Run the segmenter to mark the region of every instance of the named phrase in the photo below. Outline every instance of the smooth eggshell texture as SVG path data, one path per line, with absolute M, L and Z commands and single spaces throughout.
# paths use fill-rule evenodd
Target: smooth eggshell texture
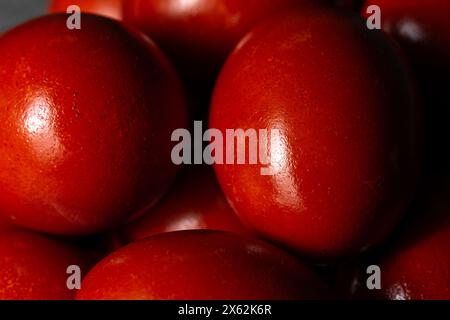
M 161 0 L 148 1 L 138 0 L 127 0 L 124 4 L 124 20 L 128 23 L 137 27 L 150 36 L 167 52 L 183 75 L 189 78 L 200 79 L 214 75 L 228 54 L 242 37 L 258 22 L 272 14 L 299 2 L 298 0 L 197 0 L 193 1 Z M 309 2 L 305 0 L 300 2 Z
M 329 259 L 355 254 L 380 241 L 390 232 L 402 216 L 415 188 L 419 165 L 421 144 L 420 124 L 413 85 L 408 71 L 395 46 L 379 31 L 369 31 L 361 19 L 350 13 L 312 8 L 277 16 L 267 21 L 248 34 L 231 55 L 223 69 L 216 85 L 210 117 L 210 127 L 224 131 L 228 129 L 276 129 L 280 132 L 272 139 L 268 149 L 275 175 L 267 176 L 261 174 L 262 165 L 216 164 L 215 169 L 222 188 L 239 217 L 261 235 L 315 259 Z
M 160 198 L 175 176 L 177 169 L 171 162 L 171 134 L 174 129 L 186 126 L 187 120 L 184 94 L 174 71 L 158 48 L 147 39 L 112 20 L 95 15 L 82 15 L 82 30 L 66 29 L 66 15 L 52 15 L 28 22 L 4 35 L 0 40 L 0 123 L 0 213 L 9 217 L 17 224 L 41 231 L 62 234 L 78 234 L 91 233 L 114 227 L 136 212 L 152 204 Z
M 264 299 L 300 299 L 323 298 L 327 292 L 325 286 L 315 273 L 290 255 L 256 240 L 252 240 L 232 233 L 216 231 L 182 231 L 162 234 L 139 241 L 120 249 L 97 264 L 86 277 L 82 284 L 82 288 L 77 295 L 77 299 L 86 300 L 98 299 L 141 300 L 181 300 Z
M 411 217 L 398 233 L 392 243 L 386 244 L 385 249 L 378 256 L 371 259 L 368 263 L 378 265 L 381 270 L 381 290 L 367 290 L 365 284 L 366 280 L 360 275 L 356 276 L 353 287 L 353 298 L 362 299 L 415 300 L 450 300 L 450 203 L 449 199 L 450 191 L 450 185 L 447 180 L 446 186 L 437 187 L 429 185 L 429 190 L 422 193 L 420 198 L 414 207 L 414 211 Z
M 187 230 L 221 230 L 245 234 L 249 233 L 241 223 L 233 211 L 228 204 L 219 187 L 212 169 L 207 167 L 194 167 L 189 168 L 182 172 L 173 187 L 155 207 L 150 209 L 139 219 L 129 224 L 121 233 L 122 236 L 126 242 L 130 242 L 138 240 L 160 233 Z
M 74 298 L 76 290 L 69 290 L 66 283 L 69 276 L 67 273 L 67 268 L 72 265 L 76 265 L 80 267 L 82 276 L 87 273 L 90 262 L 88 258 L 78 249 L 48 237 L 30 232 L 22 231 L 0 232 L 0 300 L 70 300 Z
M 52 0 L 49 7 L 49 13 L 66 13 L 69 6 L 74 5 L 78 5 L 80 8 L 82 13 L 91 13 L 100 15 L 119 20 L 121 20 L 123 14 L 122 12 L 123 0 Z

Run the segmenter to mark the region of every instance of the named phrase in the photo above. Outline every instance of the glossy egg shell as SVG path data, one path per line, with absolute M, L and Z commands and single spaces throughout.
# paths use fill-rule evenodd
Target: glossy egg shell
M 124 20 L 128 23 L 137 27 L 150 36 L 167 52 L 183 75 L 189 78 L 199 79 L 203 80 L 214 75 L 228 54 L 242 37 L 259 21 L 280 10 L 288 8 L 294 4 L 298 4 L 299 0 L 199 0 L 189 1 L 167 0 L 146 1 L 138 0 L 129 0 L 124 3 Z M 300 3 L 309 1 L 301 0 Z
M 126 226 L 124 231 L 120 232 L 125 242 L 131 242 L 161 233 L 186 230 L 221 230 L 245 234 L 250 234 L 239 220 L 228 204 L 218 185 L 212 168 L 203 166 L 199 167 L 188 168 L 182 172 L 172 188 L 165 196 L 155 207 L 150 209 L 139 219 Z
M 359 299 L 412 300 L 450 300 L 450 203 L 449 199 L 450 191 L 450 185 L 448 180 L 444 185 L 439 183 L 435 185 L 427 184 L 427 190 L 423 191 L 414 206 L 410 216 L 399 230 L 393 240 L 386 244 L 383 249 L 375 256 L 370 258 L 369 263 L 379 265 L 381 272 L 381 290 L 367 290 L 364 277 L 358 274 L 353 282 L 353 297 Z
M 50 4 L 48 9 L 50 13 L 66 13 L 68 7 L 72 5 L 76 5 L 80 7 L 82 13 L 91 13 L 100 15 L 119 20 L 121 20 L 123 15 L 122 10 L 123 0 L 52 0 Z
M 54 15 L 33 20 L 5 34 L 0 40 L 0 123 L 0 213 L 9 217 L 17 224 L 41 231 L 62 234 L 80 234 L 96 232 L 113 227 L 141 209 L 150 205 L 159 199 L 175 176 L 177 169 L 172 163 L 170 156 L 172 146 L 170 139 L 173 129 L 186 126 L 186 109 L 183 91 L 174 71 L 158 48 L 147 39 L 112 20 L 95 15 L 82 15 L 82 30 L 66 29 L 66 15 Z
M 312 8 L 277 16 L 262 24 L 245 37 L 229 58 L 216 84 L 210 117 L 210 127 L 224 131 L 228 129 L 263 129 L 279 131 L 271 141 L 268 149 L 275 175 L 267 176 L 261 174 L 262 165 L 244 165 L 236 164 L 216 165 L 215 169 L 222 188 L 240 218 L 263 236 L 315 259 L 331 259 L 358 253 L 381 240 L 390 232 L 402 216 L 415 188 L 421 156 L 421 136 L 420 123 L 414 88 L 408 71 L 395 46 L 379 31 L 369 31 L 361 19 L 355 15 L 343 12 Z
M 63 243 L 57 240 L 41 235 L 26 231 L 0 232 L 0 300 L 70 300 L 74 298 L 75 290 L 69 290 L 66 282 L 70 274 L 67 274 L 67 268 L 72 265 L 76 265 L 80 267 L 82 277 L 89 270 L 90 260 L 86 255 L 77 248 Z
M 444 227 L 437 228 L 430 236 L 421 238 L 416 242 L 410 239 L 412 245 L 399 248 L 396 252 L 387 257 L 379 264 L 382 271 L 382 290 L 374 292 L 368 295 L 373 297 L 392 300 L 450 300 L 450 257 L 449 253 L 450 247 L 450 223 L 447 221 Z
M 181 231 L 162 234 L 139 241 L 125 247 L 108 256 L 93 268 L 82 283 L 82 288 L 77 295 L 77 299 L 84 300 L 100 299 L 139 300 L 174 300 L 261 299 L 295 299 L 324 297 L 326 287 L 313 271 L 291 256 L 269 245 L 231 233 L 216 231 Z

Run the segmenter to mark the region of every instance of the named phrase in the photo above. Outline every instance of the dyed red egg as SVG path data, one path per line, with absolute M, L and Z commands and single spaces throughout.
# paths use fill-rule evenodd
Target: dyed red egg
M 274 17 L 253 30 L 237 47 L 226 63 L 216 85 L 210 117 L 210 127 L 224 132 L 228 129 L 267 130 L 270 142 L 267 149 L 271 164 L 271 175 L 263 175 L 261 170 L 265 165 L 238 164 L 234 154 L 234 164 L 216 164 L 215 168 L 222 189 L 243 222 L 265 237 L 316 259 L 334 258 L 357 253 L 378 242 L 390 232 L 402 216 L 415 188 L 420 156 L 421 135 L 414 88 L 408 71 L 395 46 L 379 31 L 369 31 L 361 19 L 355 15 L 343 12 L 312 8 Z M 249 144 L 244 145 L 241 140 L 240 147 L 249 152 Z
M 67 285 L 67 281 L 72 272 L 67 273 L 69 266 L 78 266 L 82 276 L 88 271 L 89 261 L 83 253 L 78 249 L 48 237 L 30 232 L 22 231 L 7 232 L 0 233 L 0 300 L 70 300 L 74 298 L 76 290 L 70 290 Z
M 196 0 L 192 1 L 166 0 L 147 1 L 137 0 L 127 0 L 124 4 L 124 20 L 128 23 L 137 27 L 153 38 L 169 55 L 183 74 L 196 79 L 210 76 L 216 72 L 228 54 L 242 37 L 258 22 L 268 16 L 299 2 L 299 0 Z
M 378 265 L 381 271 L 381 290 L 368 290 L 365 286 L 365 280 L 359 275 L 354 283 L 354 297 L 366 299 L 409 300 L 450 300 L 450 203 L 449 199 L 450 191 L 448 183 L 445 189 L 435 188 L 430 188 L 434 192 L 428 194 L 418 207 L 411 220 L 401 231 L 396 238 L 379 257 L 372 259 L 371 263 Z
M 82 284 L 82 288 L 77 295 L 77 299 L 86 300 L 104 299 L 135 300 L 174 300 L 271 299 L 298 299 L 323 297 L 325 287 L 315 273 L 290 255 L 256 240 L 251 240 L 232 233 L 216 231 L 181 231 L 162 234 L 139 241 L 118 250 L 97 264 L 86 277 Z
M 49 8 L 49 12 L 54 13 L 66 13 L 69 6 L 76 5 L 80 7 L 82 13 L 91 13 L 100 15 L 119 20 L 123 19 L 122 18 L 122 4 L 123 0 L 52 0 Z
M 187 230 L 198 230 L 202 229 L 213 230 L 222 230 L 246 234 L 250 233 L 244 227 L 228 204 L 219 187 L 212 169 L 207 167 L 194 167 L 188 169 L 181 174 L 174 186 L 164 198 L 153 208 L 149 210 L 143 216 L 126 227 L 122 234 L 126 242 L 130 242 L 145 238 L 160 233 Z
M 186 109 L 183 91 L 174 71 L 158 48 L 146 38 L 129 30 L 118 22 L 95 15 L 82 15 L 82 30 L 70 30 L 66 28 L 66 15 L 53 15 L 31 21 L 5 34 L 0 40 L 0 123 L 0 211 L 20 225 L 41 231 L 62 234 L 80 234 L 97 232 L 115 226 L 136 212 L 156 202 L 162 195 L 175 176 L 177 169 L 170 160 L 172 130 L 186 125 Z

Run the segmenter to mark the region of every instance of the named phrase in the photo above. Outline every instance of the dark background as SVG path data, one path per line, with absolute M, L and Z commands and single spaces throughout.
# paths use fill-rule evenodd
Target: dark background
M 0 0 L 0 34 L 7 30 L 33 17 L 41 15 L 45 13 L 48 1 L 46 0 Z

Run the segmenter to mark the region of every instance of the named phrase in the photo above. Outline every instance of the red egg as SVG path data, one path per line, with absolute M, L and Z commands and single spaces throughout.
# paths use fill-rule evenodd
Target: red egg
M 86 300 L 98 299 L 141 300 L 176 300 L 269 299 L 299 299 L 323 297 L 325 287 L 315 273 L 291 256 L 269 245 L 231 233 L 218 231 L 182 231 L 162 234 L 136 242 L 117 251 L 104 259 L 88 274 L 82 284 L 82 288 L 77 295 L 77 299 Z
M 268 16 L 299 2 L 310 2 L 306 0 L 207 0 L 155 0 L 151 1 L 129 0 L 124 2 L 124 20 L 129 23 L 139 28 L 154 39 L 166 51 L 183 74 L 190 78 L 196 79 L 213 76 L 228 54 L 242 37 L 258 22 Z
M 125 228 L 122 234 L 126 242 L 131 242 L 151 236 L 156 234 L 175 231 L 204 229 L 213 230 L 222 230 L 245 234 L 249 233 L 243 226 L 225 199 L 218 185 L 213 170 L 207 167 L 193 167 L 183 172 L 171 191 L 160 202 L 157 206 L 149 210 L 142 217 Z
M 54 13 L 66 13 L 69 6 L 76 5 L 80 7 L 82 13 L 91 13 L 100 15 L 119 20 L 123 19 L 122 18 L 122 0 L 52 0 L 49 7 L 49 12 Z
M 216 85 L 210 118 L 210 126 L 223 132 L 227 129 L 268 130 L 268 136 L 275 132 L 267 147 L 273 175 L 262 175 L 263 165 L 238 164 L 234 154 L 234 164 L 216 165 L 215 169 L 225 194 L 241 219 L 263 236 L 316 259 L 334 258 L 357 253 L 378 242 L 389 234 L 403 214 L 415 188 L 420 156 L 420 126 L 414 91 L 407 68 L 394 47 L 380 31 L 369 31 L 358 16 L 343 12 L 312 8 L 274 17 L 256 28 L 239 44 L 225 65 Z M 241 149 L 246 146 L 240 141 Z M 250 152 L 247 143 L 245 151 Z
M 447 188 L 440 190 L 436 188 L 430 188 L 434 192 L 428 194 L 418 207 L 412 219 L 403 229 L 395 239 L 378 258 L 372 258 L 370 263 L 379 266 L 381 271 L 381 290 L 368 290 L 366 286 L 366 280 L 359 275 L 354 283 L 354 297 L 366 299 L 415 300 L 450 300 L 450 203 L 449 199 L 450 189 L 447 182 Z
M 342 7 L 355 9 L 355 2 L 361 2 L 357 0 L 216 0 L 126 0 L 124 4 L 124 21 L 129 24 L 135 26 L 156 41 L 169 56 L 184 80 L 185 87 L 188 89 L 190 110 L 195 119 L 205 119 L 211 92 L 217 75 L 227 56 L 242 37 L 258 23 L 270 16 L 285 10 L 290 10 L 292 6 L 313 4 Z
M 69 290 L 66 282 L 72 273 L 67 273 L 69 266 L 79 266 L 82 276 L 88 271 L 89 261 L 78 249 L 48 237 L 29 232 L 21 231 L 0 233 L 0 300 L 70 300 L 74 298 L 76 290 Z
M 93 15 L 82 15 L 82 30 L 70 30 L 66 28 L 66 15 L 53 15 L 31 21 L 5 34 L 0 40 L 0 123 L 0 212 L 14 220 L 17 224 L 41 231 L 62 234 L 80 234 L 96 232 L 113 227 L 144 207 L 151 205 L 160 198 L 177 173 L 170 157 L 172 130 L 186 126 L 186 107 L 182 88 L 172 68 L 158 48 L 144 37 L 131 31 L 116 21 Z

